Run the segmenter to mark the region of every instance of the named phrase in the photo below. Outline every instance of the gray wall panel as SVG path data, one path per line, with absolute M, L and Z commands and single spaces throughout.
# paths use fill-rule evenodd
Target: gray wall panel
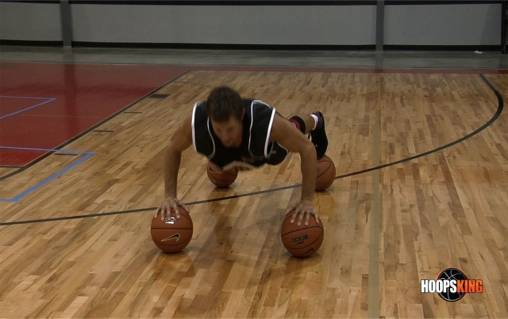
M 45 3 L 0 3 L 0 39 L 13 40 L 53 41 L 61 41 L 60 10 L 59 4 Z
M 500 41 L 500 24 L 501 4 L 476 4 L 474 5 L 389 5 L 385 6 L 385 44 L 400 45 L 498 45 Z
M 375 24 L 376 6 L 189 6 L 73 4 L 71 8 L 73 17 L 73 36 L 75 41 L 96 42 L 131 42 L 227 44 L 263 44 L 372 45 L 376 43 Z M 402 45 L 499 45 L 501 4 L 472 4 L 468 5 L 385 5 L 385 44 Z M 0 3 L 0 39 L 16 40 L 62 41 L 60 25 L 60 4 L 34 3 Z
M 171 6 L 88 5 L 72 5 L 72 13 L 74 25 L 74 40 L 93 42 L 135 42 L 180 43 L 259 44 L 295 44 L 352 45 L 375 44 L 375 6 L 220 6 Z

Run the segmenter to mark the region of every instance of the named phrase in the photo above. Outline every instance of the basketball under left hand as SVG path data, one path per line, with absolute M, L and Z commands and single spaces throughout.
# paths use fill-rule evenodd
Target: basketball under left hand
M 302 200 L 296 205 L 287 211 L 287 214 L 294 210 L 290 223 L 294 223 L 296 220 L 298 225 L 301 225 L 302 221 L 303 221 L 305 225 L 308 225 L 309 219 L 312 214 L 316 222 L 316 223 L 320 224 L 320 220 L 318 215 L 314 208 L 312 201 Z

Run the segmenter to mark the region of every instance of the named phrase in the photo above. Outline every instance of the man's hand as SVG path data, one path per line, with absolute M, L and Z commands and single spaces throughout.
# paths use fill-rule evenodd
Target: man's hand
M 317 224 L 321 223 L 318 215 L 314 208 L 313 202 L 308 200 L 302 200 L 296 205 L 290 208 L 286 213 L 286 214 L 294 211 L 290 221 L 292 224 L 296 221 L 298 226 L 302 225 L 302 221 L 305 225 L 308 225 L 309 219 L 312 214 Z
M 162 203 L 161 205 L 154 214 L 154 218 L 155 217 L 159 214 L 162 221 L 163 221 L 172 217 L 173 216 L 177 218 L 177 219 L 180 218 L 180 213 L 178 207 L 181 207 L 188 211 L 187 207 L 180 202 L 180 201 L 173 197 L 167 197 Z
M 238 161 L 234 161 L 230 163 L 226 165 L 225 165 L 223 169 L 226 171 L 228 170 L 245 171 L 251 170 L 256 168 L 256 167 L 245 162 Z
M 212 170 L 213 171 L 222 172 L 223 170 L 222 168 L 210 161 L 209 160 L 208 164 Z

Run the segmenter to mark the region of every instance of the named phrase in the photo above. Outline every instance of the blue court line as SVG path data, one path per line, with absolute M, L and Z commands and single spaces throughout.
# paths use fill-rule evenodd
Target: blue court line
M 41 102 L 21 109 L 7 114 L 2 116 L 0 116 L 0 120 L 2 120 L 9 117 L 28 111 L 46 104 L 52 102 L 56 100 L 56 98 L 52 97 L 45 97 L 47 98 L 39 97 L 34 97 L 14 96 L 0 96 L 0 98 L 7 98 L 28 99 L 41 99 L 45 100 Z
M 0 149 L 9 149 L 13 150 L 30 151 L 39 151 L 52 152 L 56 154 L 67 155 L 80 155 L 81 153 L 77 151 L 68 150 L 56 149 L 36 148 L 20 147 L 4 146 L 0 146 Z
M 51 97 L 42 97 L 26 96 L 16 96 L 4 95 L 0 95 L 0 97 L 9 98 L 27 99 L 37 99 L 41 100 L 48 99 Z
M 12 197 L 8 198 L 0 198 L 0 202 L 7 202 L 16 203 L 21 201 L 25 197 L 39 189 L 43 187 L 52 181 L 62 176 L 80 164 L 84 162 L 95 155 L 95 152 L 82 152 L 82 153 L 69 150 L 65 151 L 57 149 L 30 148 L 4 146 L 0 146 L 0 149 L 12 149 L 24 151 L 44 151 L 56 153 L 60 154 L 73 155 L 79 155 L 79 157 L 74 161 L 42 180 L 18 194 Z

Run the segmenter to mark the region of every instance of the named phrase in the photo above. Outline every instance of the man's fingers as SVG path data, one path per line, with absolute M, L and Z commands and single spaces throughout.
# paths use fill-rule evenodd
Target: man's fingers
M 299 204 L 287 210 L 286 214 L 293 212 L 290 221 L 290 223 L 298 222 L 297 223 L 299 227 L 303 222 L 303 224 L 308 225 L 311 218 L 315 218 L 314 219 L 317 224 L 321 224 L 319 217 L 312 207 L 307 207 Z
M 180 205 L 177 201 L 177 203 L 173 204 L 171 207 L 172 212 L 176 218 L 180 218 L 180 213 L 179 206 L 181 206 L 181 203 Z
M 291 222 L 292 223 L 294 223 L 296 219 L 297 219 L 299 215 L 299 211 L 296 209 L 292 209 L 290 210 L 294 211 L 292 215 Z
M 299 225 L 299 227 L 302 223 L 302 221 L 304 217 L 304 213 L 300 210 L 298 216 L 297 225 Z
M 290 223 L 294 223 L 296 215 L 297 215 L 297 212 L 295 211 L 296 205 L 295 205 L 290 206 L 286 211 L 286 215 L 291 214 L 291 216 Z
M 160 211 L 160 216 L 159 216 L 162 222 L 163 220 L 164 222 L 165 211 L 165 207 L 163 207 Z
M 296 213 L 293 213 L 291 217 L 290 223 L 294 223 L 296 217 Z

